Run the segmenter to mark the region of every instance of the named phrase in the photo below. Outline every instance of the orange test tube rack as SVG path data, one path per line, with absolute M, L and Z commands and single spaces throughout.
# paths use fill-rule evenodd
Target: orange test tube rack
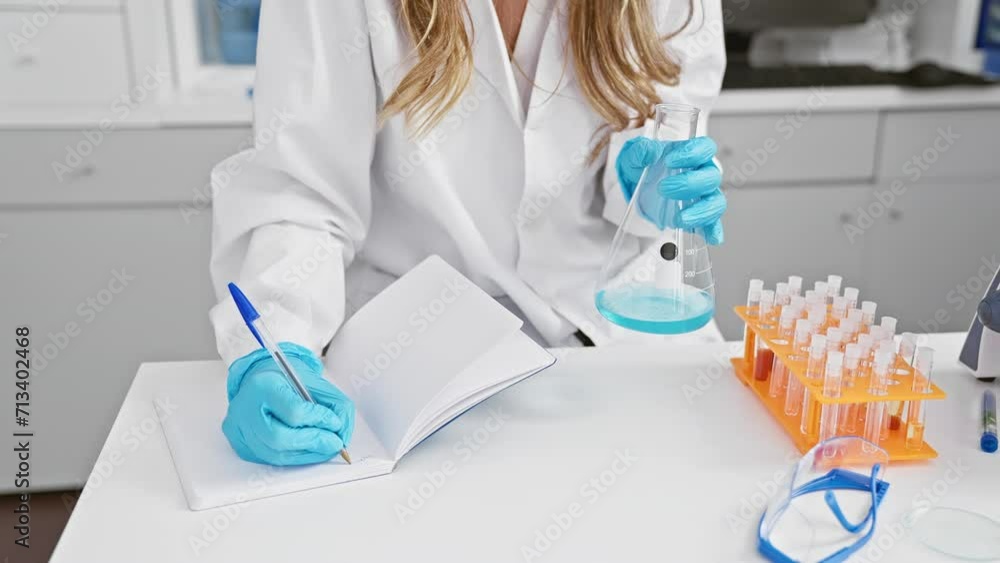
M 777 330 L 764 327 L 758 320 L 748 317 L 746 306 L 737 306 L 734 310 L 758 340 L 763 340 L 773 352 L 776 360 L 781 362 L 787 368 L 788 376 L 797 378 L 801 385 L 810 392 L 812 400 L 818 405 L 835 404 L 858 404 L 863 406 L 855 410 L 861 418 L 855 422 L 859 430 L 856 434 L 861 437 L 865 423 L 863 416 L 867 404 L 875 402 L 902 402 L 940 400 L 946 397 L 945 392 L 931 381 L 930 392 L 922 393 L 913 391 L 913 368 L 897 355 L 890 377 L 888 394 L 879 396 L 868 393 L 870 377 L 860 377 L 852 388 L 843 387 L 840 398 L 823 397 L 823 381 L 811 382 L 806 377 L 806 361 L 793 356 L 792 345 L 777 339 Z M 790 437 L 799 451 L 805 453 L 819 442 L 819 426 L 802 433 L 800 415 L 789 416 L 784 413 L 785 394 L 772 398 L 769 394 L 769 380 L 760 381 L 754 378 L 753 365 L 747 365 L 743 356 L 730 359 L 736 375 L 755 395 Z M 888 438 L 881 441 L 878 445 L 888 452 L 891 461 L 913 461 L 937 458 L 937 453 L 925 440 L 920 449 L 906 448 L 907 420 L 902 420 L 900 424 L 890 429 Z

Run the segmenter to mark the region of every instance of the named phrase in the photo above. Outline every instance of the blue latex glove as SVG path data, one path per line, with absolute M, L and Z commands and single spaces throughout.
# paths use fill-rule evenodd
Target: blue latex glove
M 664 164 L 671 169 L 684 169 L 683 172 L 667 176 L 660 183 L 657 191 L 665 200 L 694 201 L 680 212 L 677 227 L 689 229 L 700 228 L 709 244 L 714 245 L 722 244 L 724 236 L 721 218 L 727 207 L 726 199 L 721 190 L 722 174 L 712 160 L 717 150 L 716 144 L 710 137 L 699 137 L 685 141 L 658 141 L 645 137 L 635 137 L 625 143 L 615 163 L 618 178 L 627 202 L 632 199 L 644 169 L 661 157 L 665 158 Z
M 234 450 L 243 459 L 252 462 L 280 466 L 301 465 L 325 462 L 336 456 L 350 441 L 354 429 L 355 409 L 352 401 L 322 376 L 323 364 L 309 349 L 293 344 L 285 342 L 278 344 L 317 403 L 303 400 L 266 350 L 261 349 L 237 360 L 229 367 L 227 385 L 229 407 L 221 428 Z

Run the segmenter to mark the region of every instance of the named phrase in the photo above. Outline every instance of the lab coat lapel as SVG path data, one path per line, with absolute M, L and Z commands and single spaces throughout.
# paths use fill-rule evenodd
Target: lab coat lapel
M 505 41 L 491 0 L 468 0 L 471 22 L 474 28 L 473 58 L 476 71 L 493 86 L 502 99 L 509 113 L 519 128 L 523 126 L 523 112 Z
M 544 111 L 558 94 L 558 90 L 566 86 L 565 82 L 572 73 L 565 67 L 566 63 L 562 52 L 566 44 L 564 33 L 565 10 L 562 2 L 558 0 L 550 13 L 540 52 L 528 109 L 526 123 L 528 127 L 537 126 Z

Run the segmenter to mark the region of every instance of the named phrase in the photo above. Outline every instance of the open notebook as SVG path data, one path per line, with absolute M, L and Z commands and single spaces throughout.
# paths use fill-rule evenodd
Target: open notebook
M 355 432 L 348 448 L 354 462 L 351 466 L 339 458 L 323 464 L 292 468 L 276 468 L 245 462 L 234 453 L 220 430 L 226 410 L 225 373 L 210 377 L 183 376 L 162 381 L 155 397 L 178 406 L 160 420 L 189 508 L 200 510 L 391 473 L 398 460 L 432 433 L 478 403 L 553 364 L 555 359 L 521 332 L 521 321 L 437 256 L 431 256 L 378 295 L 343 325 L 327 351 L 326 376 L 355 401 L 357 411 Z

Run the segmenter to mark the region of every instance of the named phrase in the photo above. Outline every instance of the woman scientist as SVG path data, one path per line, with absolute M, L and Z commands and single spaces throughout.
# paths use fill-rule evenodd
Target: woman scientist
M 256 147 L 222 162 L 212 174 L 215 192 L 212 274 L 221 302 L 211 312 L 221 356 L 228 364 L 229 409 L 222 430 L 243 459 L 275 465 L 311 464 L 332 458 L 350 441 L 355 413 L 351 401 L 323 378 L 319 356 L 349 313 L 430 254 L 439 255 L 525 320 L 530 335 L 551 346 L 602 344 L 621 335 L 595 311 L 592 289 L 642 168 L 665 151 L 664 145 L 640 135 L 658 102 L 686 103 L 707 110 L 718 94 L 725 65 L 720 0 L 268 0 L 263 3 L 255 93 Z M 721 216 L 726 206 L 711 139 L 700 137 L 668 151 L 670 166 L 692 170 L 665 180 L 659 191 L 674 198 L 700 200 L 682 213 L 683 226 L 703 228 L 710 243 L 722 242 Z M 250 336 L 225 288 L 233 280 L 254 300 L 319 404 L 303 402 Z

